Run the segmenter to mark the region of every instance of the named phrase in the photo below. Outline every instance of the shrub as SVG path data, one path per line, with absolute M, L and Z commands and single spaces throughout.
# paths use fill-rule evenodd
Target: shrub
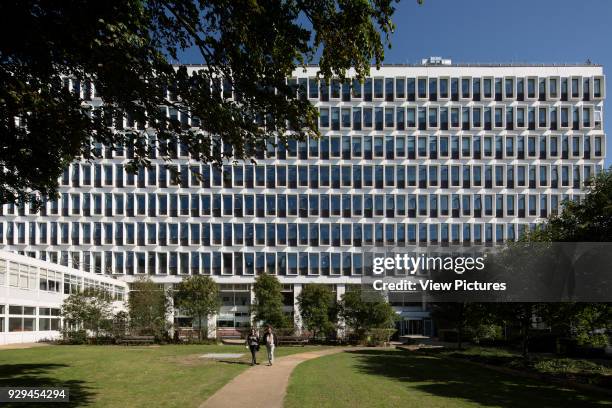
M 266 273 L 257 277 L 253 286 L 254 298 L 254 302 L 252 306 L 252 310 L 255 321 L 265 325 L 269 324 L 276 328 L 285 327 L 289 326 L 288 320 L 283 311 L 283 303 L 282 286 L 277 277 Z
M 328 285 L 318 284 L 307 284 L 302 289 L 302 291 L 298 297 L 298 304 L 302 320 L 304 325 L 312 334 L 312 338 L 316 339 L 321 336 L 325 338 L 335 331 L 337 318 L 337 309 L 335 305 L 334 295 Z
M 199 275 L 194 275 L 183 279 L 176 287 L 175 298 L 175 305 L 185 313 L 193 317 L 198 331 L 198 339 L 201 341 L 204 337 L 208 338 L 209 330 L 207 323 L 206 325 L 207 333 L 203 336 L 203 325 L 208 316 L 215 314 L 219 311 L 221 304 L 221 299 L 219 293 L 219 285 L 211 277 Z
M 346 325 L 360 341 L 364 341 L 367 337 L 368 331 L 375 329 L 388 329 L 394 332 L 395 320 L 397 316 L 390 305 L 378 292 L 370 293 L 362 293 L 361 289 L 358 288 L 347 292 L 343 295 L 339 305 L 339 313 Z
M 151 335 L 155 336 L 157 341 L 161 341 L 167 337 L 167 331 L 169 328 L 168 316 L 171 308 L 168 293 L 164 290 L 163 286 L 153 282 L 151 279 L 142 277 L 131 284 L 131 289 L 127 303 L 127 307 L 129 312 L 129 325 L 130 333 L 134 335 Z
M 62 331 L 62 342 L 65 344 L 87 344 L 87 337 L 86 330 L 83 329 L 79 330 L 70 330 L 65 327 Z
M 396 329 L 390 328 L 375 328 L 367 331 L 365 337 L 366 341 L 366 345 L 371 346 L 379 346 L 384 345 L 388 343 L 392 335 L 395 333 Z
M 70 335 L 69 331 L 83 331 L 86 339 L 88 332 L 95 337 L 108 335 L 112 328 L 112 301 L 110 296 L 107 291 L 91 288 L 86 288 L 85 290 L 70 295 L 64 299 L 61 310 L 61 315 L 64 319 L 64 326 L 63 331 L 69 339 L 76 339 L 73 341 L 81 341 L 82 334 Z

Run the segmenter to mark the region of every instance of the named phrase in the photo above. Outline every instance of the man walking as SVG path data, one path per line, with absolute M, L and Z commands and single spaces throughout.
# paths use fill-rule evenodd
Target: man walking
M 277 336 L 273 333 L 272 328 L 269 324 L 264 335 L 264 343 L 266 347 L 268 356 L 269 366 L 272 366 L 274 359 L 274 355 L 275 347 L 277 343 Z

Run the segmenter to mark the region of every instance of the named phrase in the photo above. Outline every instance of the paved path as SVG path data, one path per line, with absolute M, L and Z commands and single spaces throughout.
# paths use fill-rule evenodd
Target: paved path
M 261 364 L 248 369 L 233 379 L 202 404 L 199 408 L 282 408 L 291 372 L 299 364 L 304 361 L 319 357 L 344 351 L 349 348 L 334 347 L 329 349 L 300 353 L 277 358 L 272 366 L 267 366 L 267 360 Z

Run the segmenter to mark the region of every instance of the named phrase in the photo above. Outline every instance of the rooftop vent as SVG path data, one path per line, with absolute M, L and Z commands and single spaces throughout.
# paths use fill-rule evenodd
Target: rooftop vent
M 451 65 L 451 59 L 444 59 L 441 57 L 435 57 L 431 57 L 422 59 L 421 62 L 422 65 Z

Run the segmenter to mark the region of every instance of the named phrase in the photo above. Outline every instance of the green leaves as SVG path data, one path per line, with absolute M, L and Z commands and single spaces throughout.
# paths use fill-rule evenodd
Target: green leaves
M 589 180 L 586 184 L 586 194 L 581 202 L 569 201 L 565 202 L 561 213 L 557 216 L 552 216 L 536 231 L 528 236 L 527 240 L 536 241 L 567 242 L 608 242 L 612 237 L 612 199 L 612 171 L 608 170 L 601 173 Z
M 383 297 L 379 292 L 375 292 L 364 295 L 360 289 L 353 289 L 344 294 L 339 305 L 340 315 L 344 320 L 347 326 L 356 332 L 362 334 L 371 329 L 376 328 L 391 328 L 394 324 L 396 315 L 389 303 Z
M 26 0 L 0 3 L 0 15 L 8 17 L 13 24 L 0 26 L 0 165 L 8 170 L 0 174 L 0 202 L 39 201 L 57 194 L 57 180 L 66 164 L 82 156 L 88 157 L 91 141 L 103 143 L 111 148 L 134 146 L 134 157 L 126 167 L 131 170 L 142 164 L 147 165 L 153 154 L 164 161 L 172 159 L 160 146 L 169 143 L 184 143 L 193 157 L 201 161 L 220 163 L 228 159 L 249 159 L 264 150 L 269 139 L 289 136 L 300 139 L 317 136 L 318 111 L 307 101 L 299 99 L 285 81 L 298 66 L 319 59 L 322 77 L 343 76 L 353 65 L 361 78 L 367 74 L 372 62 L 379 65 L 384 56 L 384 46 L 392 29 L 393 0 L 316 0 L 269 1 L 237 0 L 172 0 L 105 2 L 78 0 L 67 2 Z M 195 72 L 172 66 L 183 51 L 194 48 L 198 51 L 203 65 Z M 112 108 L 115 114 L 90 115 L 83 106 Z M 211 136 L 219 137 L 231 150 L 211 149 Z M 95 84 L 96 93 L 104 102 L 83 94 L 86 84 Z M 81 85 L 67 93 L 63 82 L 68 76 Z M 178 111 L 176 118 L 159 111 L 161 105 Z M 197 119 L 198 128 L 186 126 L 184 118 Z M 149 134 L 155 134 L 158 142 L 146 149 Z M 137 124 L 133 127 L 120 126 L 128 118 Z M 221 94 L 218 84 L 226 82 L 226 92 Z M 256 121 L 266 117 L 265 127 Z M 32 163 L 41 164 L 32 172 Z
M 64 330 L 68 331 L 75 330 L 88 330 L 94 333 L 96 337 L 102 329 L 108 328 L 112 315 L 113 308 L 111 298 L 107 292 L 95 289 L 86 289 L 83 291 L 71 294 L 63 302 L 61 310 L 61 315 L 64 320 Z
M 195 316 L 200 316 L 204 317 L 217 313 L 221 305 L 218 285 L 210 276 L 195 275 L 184 278 L 176 287 L 175 300 L 176 306 L 180 308 L 190 315 Z
M 199 333 L 200 341 L 202 338 L 202 321 L 209 316 L 217 313 L 221 306 L 221 301 L 219 291 L 219 286 L 210 276 L 196 275 L 184 278 L 176 287 L 176 291 L 174 295 L 175 305 L 179 308 L 187 315 L 196 319 L 196 325 L 199 329 Z
M 269 324 L 277 328 L 283 328 L 288 326 L 288 322 L 283 312 L 283 305 L 282 286 L 278 279 L 274 276 L 269 274 L 261 274 L 256 279 L 253 288 L 254 296 L 253 313 L 255 322 L 262 322 L 265 326 Z
M 308 284 L 303 286 L 302 290 L 297 299 L 302 321 L 305 327 L 312 332 L 314 338 L 319 333 L 328 334 L 335 328 L 335 324 L 337 320 L 337 309 L 335 303 L 334 295 L 329 286 L 324 284 Z
M 132 334 L 139 335 L 154 335 L 160 339 L 165 337 L 168 324 L 167 317 L 170 311 L 171 307 L 168 296 L 162 285 L 156 284 L 150 279 L 141 278 L 131 284 L 130 291 L 127 303 L 129 314 L 129 324 Z

